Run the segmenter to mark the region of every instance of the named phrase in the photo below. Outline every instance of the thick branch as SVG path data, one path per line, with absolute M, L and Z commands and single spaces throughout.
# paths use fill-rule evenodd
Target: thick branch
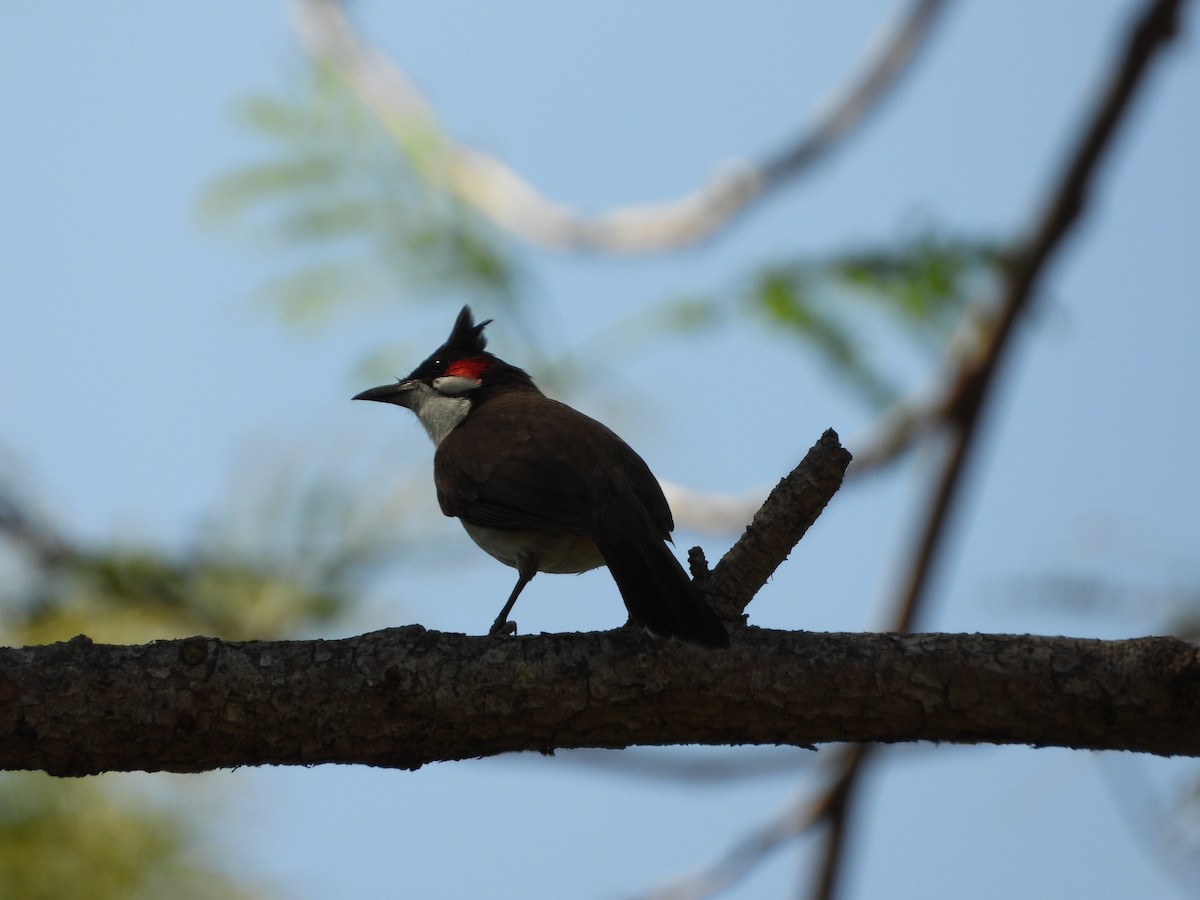
M 0 767 L 76 775 L 112 770 L 196 771 L 238 765 L 344 763 L 413 768 L 432 761 L 470 758 L 522 750 L 685 743 L 805 745 L 833 741 L 935 741 L 1009 743 L 1200 755 L 1200 649 L 1172 638 L 1150 638 L 1113 642 L 1061 638 L 973 635 L 817 634 L 743 630 L 727 652 L 657 642 L 632 629 L 601 633 L 490 638 L 431 632 L 415 626 L 333 641 L 233 642 L 196 638 L 133 646 L 99 645 L 83 637 L 51 646 L 0 650 Z

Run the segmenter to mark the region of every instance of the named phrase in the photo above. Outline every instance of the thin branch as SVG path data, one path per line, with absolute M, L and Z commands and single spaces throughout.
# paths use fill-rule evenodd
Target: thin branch
M 870 745 L 861 744 L 845 748 L 842 752 L 842 765 L 840 775 L 814 805 L 814 809 L 820 812 L 820 819 L 828 828 L 825 847 L 820 869 L 813 883 L 812 897 L 817 898 L 828 898 L 836 896 L 837 885 L 844 870 L 844 860 L 848 843 L 848 832 L 852 823 L 852 805 L 872 754 Z
M 1126 47 L 1105 91 L 1061 178 L 1051 195 L 1006 285 L 992 339 L 978 365 L 956 395 L 955 417 L 957 428 L 912 561 L 910 575 L 900 596 L 893 628 L 906 631 L 914 626 L 954 499 L 958 491 L 969 455 L 1004 353 L 1008 349 L 1015 324 L 1030 303 L 1039 280 L 1070 229 L 1086 207 L 1096 170 L 1153 58 L 1176 34 L 1180 0 L 1155 0 L 1149 3 L 1131 30 Z
M 799 137 L 792 146 L 785 148 L 762 166 L 762 182 L 765 189 L 805 171 L 850 135 L 896 86 L 931 33 L 938 17 L 945 7 L 943 0 L 919 0 L 913 2 L 906 17 L 894 26 L 890 33 L 880 36 L 874 44 L 878 49 L 842 96 L 829 104 L 829 111 L 809 132 Z
M 547 197 L 502 161 L 481 151 L 454 143 L 438 125 L 435 112 L 407 75 L 391 59 L 359 37 L 337 0 L 297 0 L 292 9 L 297 39 L 313 59 L 340 72 L 354 90 L 403 143 L 418 140 L 426 175 L 440 181 L 451 193 L 476 208 L 503 229 L 533 243 L 553 248 L 613 253 L 649 253 L 681 248 L 714 235 L 757 199 L 804 174 L 857 130 L 888 96 L 924 46 L 947 0 L 914 0 L 906 16 L 879 39 L 861 69 L 817 123 L 759 166 L 744 162 L 723 166 L 705 183 L 677 200 L 621 207 L 593 215 L 583 215 Z
M 1180 0 L 1156 0 L 1148 6 L 1130 33 L 1128 44 L 1104 94 L 1063 175 L 1049 199 L 1007 283 L 992 338 L 980 362 L 956 394 L 956 432 L 913 557 L 910 574 L 897 606 L 896 631 L 914 627 L 929 575 L 946 529 L 945 524 L 957 493 L 999 365 L 1009 346 L 1015 324 L 1028 306 L 1045 268 L 1086 206 L 1096 169 L 1154 56 L 1176 33 Z
M 768 495 L 768 490 L 756 490 L 737 495 L 705 492 L 668 482 L 661 482 L 661 486 L 668 501 L 677 528 L 695 531 L 716 536 L 735 534 L 743 530 L 749 523 Z
M 950 445 L 909 565 L 909 572 L 896 599 L 893 629 L 903 632 L 914 628 L 923 607 L 932 570 L 939 553 L 987 403 L 1003 357 L 1010 345 L 1015 325 L 1030 304 L 1039 280 L 1072 226 L 1086 208 L 1096 171 L 1148 70 L 1151 62 L 1176 34 L 1181 0 L 1152 0 L 1135 21 L 1106 88 L 1026 242 L 1007 281 L 994 330 L 986 350 L 974 371 L 965 374 L 955 394 Z M 861 777 L 866 757 L 856 753 L 849 758 L 845 775 L 834 787 L 845 794 L 845 799 L 834 805 L 825 863 L 817 878 L 815 898 L 826 900 L 835 896 L 844 850 L 842 846 L 854 808 L 851 799 L 853 781 Z
M 834 780 L 817 798 L 803 797 L 788 804 L 784 812 L 765 825 L 761 825 L 736 842 L 721 859 L 696 874 L 680 878 L 646 895 L 650 900 L 691 900 L 715 895 L 729 889 L 760 865 L 771 855 L 796 838 L 825 824 L 833 828 L 844 827 L 845 819 L 836 811 L 847 802 L 858 783 L 857 770 L 873 745 L 862 743 L 841 748 L 832 767 L 837 774 Z M 832 856 L 844 852 L 845 842 L 841 835 L 833 834 L 825 843 L 826 856 L 817 893 L 830 889 L 825 880 L 838 874 L 840 860 Z M 825 760 L 825 756 L 808 756 L 808 760 Z

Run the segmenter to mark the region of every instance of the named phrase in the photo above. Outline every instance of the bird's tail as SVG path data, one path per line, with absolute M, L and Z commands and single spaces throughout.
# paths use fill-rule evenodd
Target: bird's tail
M 673 637 L 708 647 L 728 647 L 730 642 L 724 625 L 701 596 L 664 540 L 640 539 L 619 534 L 606 538 L 597 535 L 593 538 L 617 585 L 632 619 L 652 633 L 661 637 Z

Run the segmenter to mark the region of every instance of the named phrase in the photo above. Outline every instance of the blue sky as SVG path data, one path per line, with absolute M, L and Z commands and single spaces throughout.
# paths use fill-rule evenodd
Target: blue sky
M 349 402 L 360 357 L 388 334 L 431 350 L 444 336 L 454 310 L 401 308 L 318 331 L 287 331 L 250 299 L 272 262 L 198 226 L 194 207 L 206 184 L 262 151 L 228 115 L 245 93 L 286 89 L 301 70 L 282 5 L 215 2 L 192 8 L 138 3 L 10 8 L 0 31 L 0 101 L 6 117 L 0 173 L 0 441 L 49 509 L 85 536 L 164 542 L 184 541 L 228 488 L 230 467 L 265 447 L 348 465 L 385 461 L 421 473 L 432 455 L 420 428 L 397 412 Z M 1146 605 L 1091 618 L 1050 607 L 1022 587 L 1046 572 L 1098 573 L 1135 591 L 1165 592 L 1197 583 L 1197 382 L 1195 269 L 1200 201 L 1200 62 L 1191 21 L 1144 94 L 1105 168 L 1096 204 L 1049 274 L 1043 304 L 1010 356 L 925 624 L 929 629 L 1132 636 L 1162 629 L 1160 611 Z M 366 31 L 413 73 L 454 135 L 504 157 L 549 193 L 584 210 L 679 195 L 729 158 L 761 158 L 797 132 L 855 64 L 891 4 L 550 4 L 359 4 Z M 1133 4 L 1116 2 L 1021 3 L 955 5 L 891 105 L 840 153 L 706 246 L 651 259 L 611 259 L 524 252 L 540 339 L 567 352 L 633 310 L 666 295 L 732 286 L 758 262 L 888 239 L 926 222 L 986 235 L 1008 235 L 1028 221 L 1067 148 Z M 221 847 L 295 897 L 618 896 L 699 868 L 798 795 L 803 775 L 712 785 L 659 784 L 588 767 L 569 757 L 431 766 L 417 773 L 341 769 L 240 771 L 209 776 L 230 802 Z M 1002 748 L 904 747 L 872 778 L 854 848 L 847 897 L 1174 896 L 1173 882 L 1148 855 L 1114 801 L 1110 782 L 1154 786 L 1169 803 L 1194 768 L 1187 762 Z M 607 361 L 580 404 L 615 424 L 664 479 L 730 493 L 775 482 L 828 425 L 853 447 L 869 422 L 844 391 L 787 344 L 749 325 Z M 853 631 L 877 626 L 928 468 L 920 457 L 842 494 L 749 610 L 756 625 Z M 443 630 L 483 631 L 512 579 L 448 528 L 446 540 L 473 560 L 463 571 L 402 573 L 338 634 L 412 621 Z M 612 627 L 624 614 L 606 573 L 534 581 L 516 615 L 526 631 Z M 731 895 L 777 897 L 795 882 L 796 853 L 786 851 Z M 497 321 L 493 349 L 517 348 L 511 327 Z M 729 542 L 680 534 L 716 557 Z M 1140 786 L 1131 805 L 1155 800 Z

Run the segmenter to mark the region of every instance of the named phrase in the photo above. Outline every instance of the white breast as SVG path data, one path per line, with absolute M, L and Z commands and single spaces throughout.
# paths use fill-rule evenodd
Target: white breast
M 475 543 L 496 559 L 513 568 L 518 568 L 518 558 L 530 553 L 537 561 L 537 571 L 552 574 L 578 574 L 604 565 L 604 560 L 589 537 L 570 535 L 552 535 L 540 532 L 491 528 L 462 522 L 463 526 Z

